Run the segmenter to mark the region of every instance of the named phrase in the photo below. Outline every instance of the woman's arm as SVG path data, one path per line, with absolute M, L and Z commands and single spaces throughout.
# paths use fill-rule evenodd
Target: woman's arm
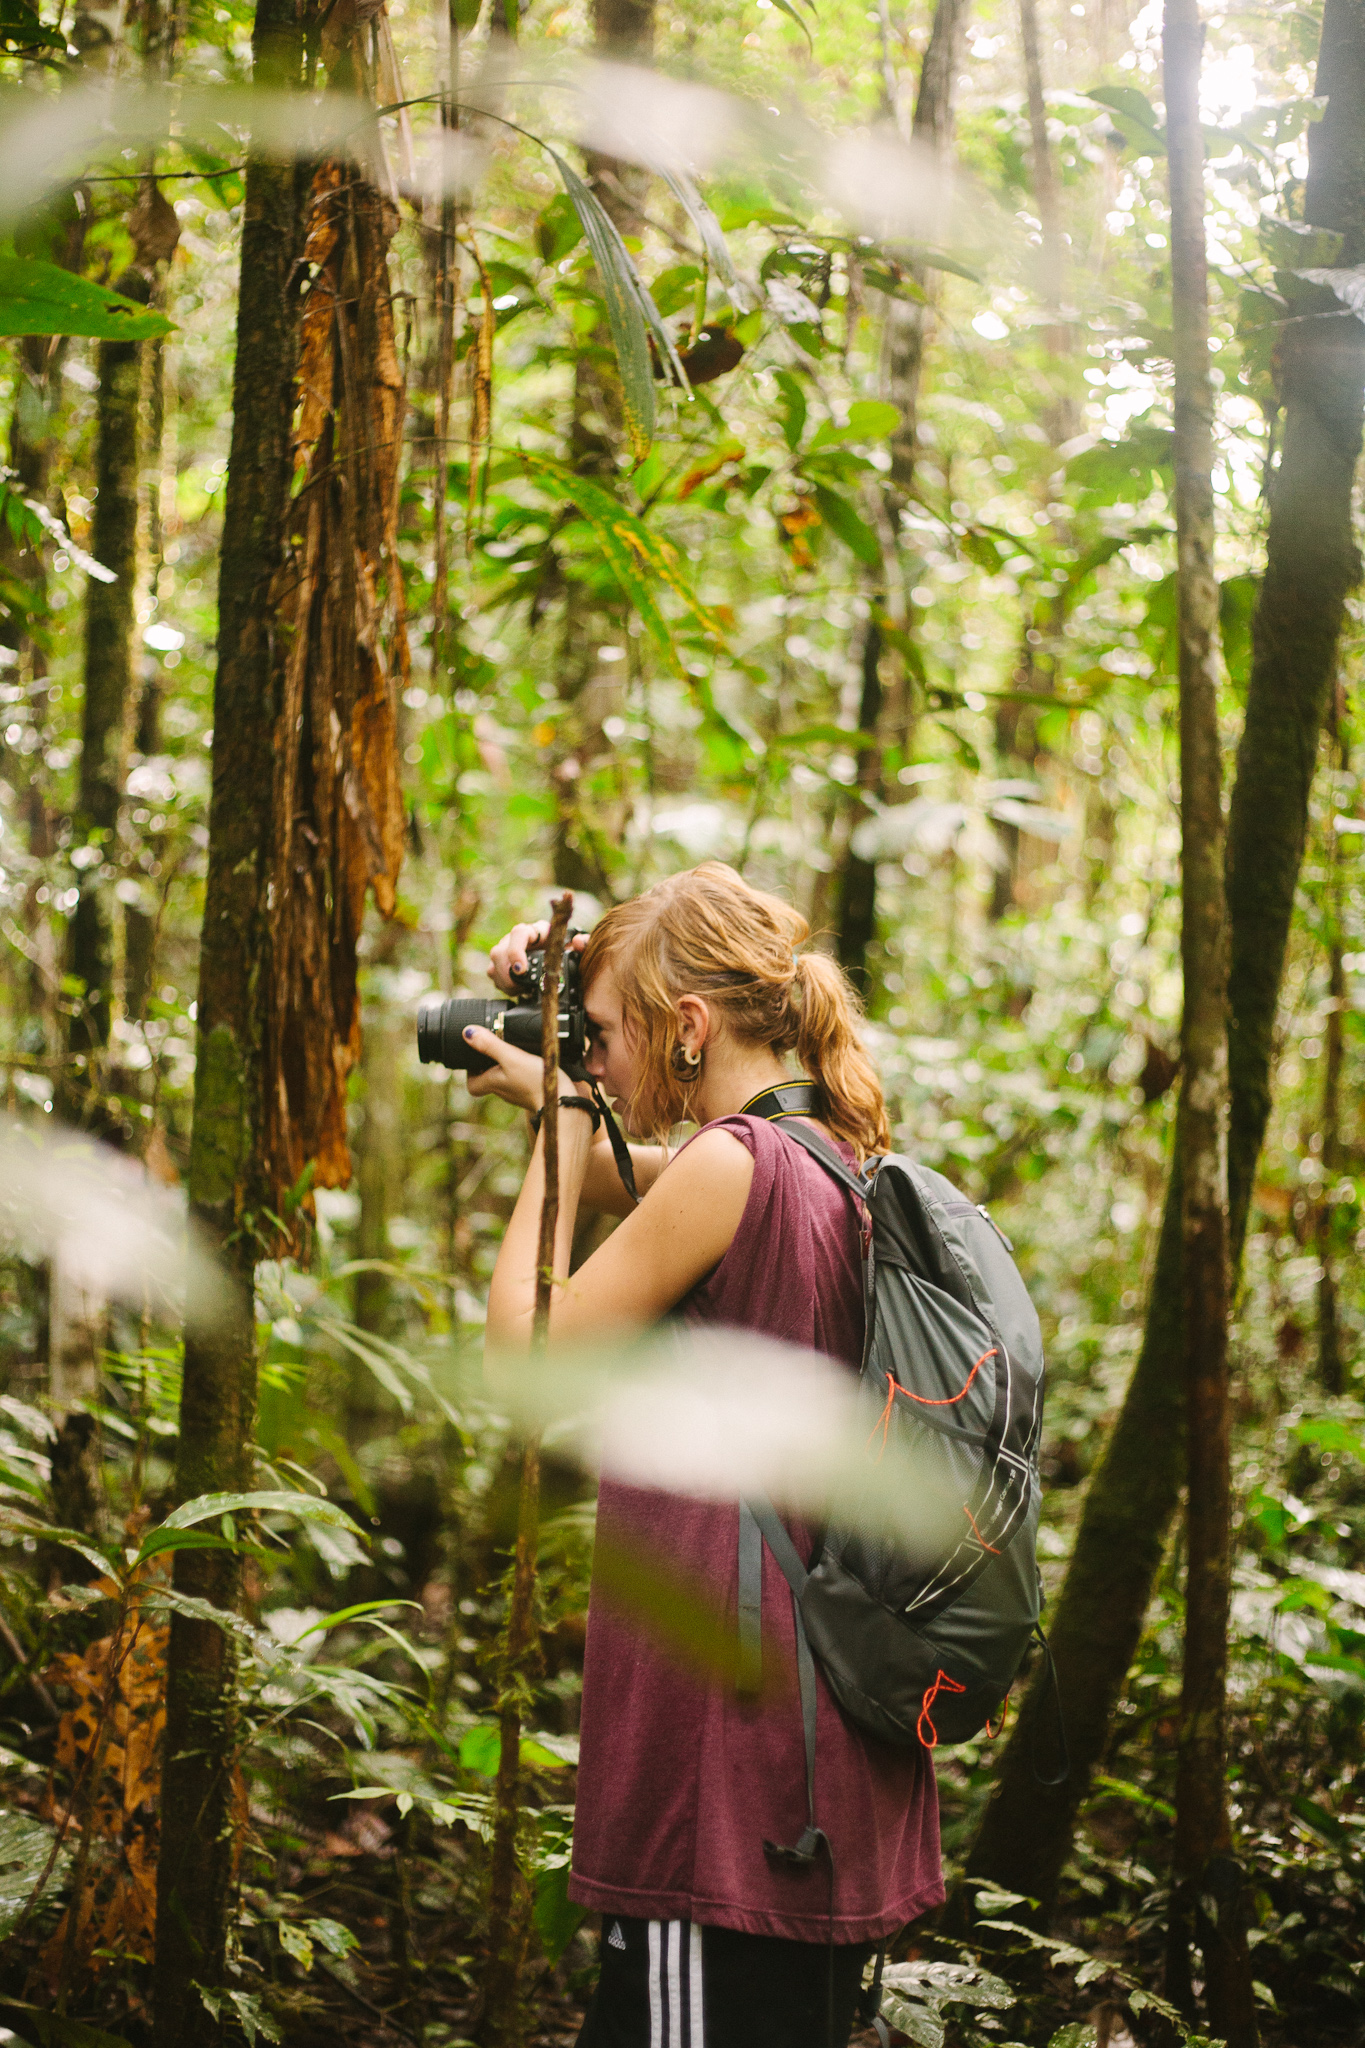
M 551 1335 L 560 1341 L 648 1327 L 678 1303 L 725 1256 L 743 1215 L 753 1177 L 753 1157 L 741 1142 L 725 1131 L 704 1132 L 669 1163 L 641 1202 L 571 1279 L 566 1275 L 589 1147 L 588 1118 L 571 1111 L 560 1120 L 560 1205 L 554 1268 L 556 1279 L 550 1317 Z M 543 1143 L 540 1139 L 501 1248 L 490 1288 L 487 1325 L 488 1343 L 521 1350 L 529 1343 L 534 1307 L 540 1214 L 544 1188 Z
M 493 1061 L 493 1066 L 467 1080 L 471 1097 L 496 1095 L 533 1115 L 543 1107 L 544 1069 L 541 1057 L 508 1045 L 494 1034 L 472 1026 L 468 1034 L 470 1045 Z M 605 1129 L 593 1138 L 578 1198 L 583 1206 L 622 1218 L 634 1207 L 623 1183 Z M 657 1179 L 668 1158 L 662 1146 L 630 1146 L 637 1189 L 642 1197 Z M 586 1125 L 590 1120 L 572 1111 L 568 1120 Z M 561 1076 L 561 1093 L 569 1093 L 574 1085 Z

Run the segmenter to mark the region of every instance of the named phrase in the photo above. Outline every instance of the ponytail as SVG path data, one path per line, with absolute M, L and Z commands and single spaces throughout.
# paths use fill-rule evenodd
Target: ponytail
M 818 953 L 804 953 L 796 959 L 796 976 L 800 997 L 795 1050 L 799 1064 L 824 1092 L 827 1105 L 825 1121 L 832 1132 L 852 1145 L 859 1156 L 890 1149 L 890 1136 L 882 1088 L 858 1035 L 859 1003 L 845 975 L 829 957 Z

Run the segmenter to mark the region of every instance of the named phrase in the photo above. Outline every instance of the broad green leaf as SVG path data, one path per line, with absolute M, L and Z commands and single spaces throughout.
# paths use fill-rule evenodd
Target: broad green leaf
M 660 359 L 684 390 L 689 389 L 685 371 L 656 307 L 641 280 L 619 231 L 592 191 L 561 156 L 549 150 L 579 217 L 595 262 L 620 369 L 627 426 L 636 460 L 642 460 L 649 450 L 655 427 L 654 377 L 648 342 L 651 334 Z
M 103 1577 L 121 1577 L 118 1566 L 82 1532 L 60 1527 L 46 1525 L 14 1514 L 12 1510 L 0 1507 L 0 1531 L 21 1537 L 28 1537 L 74 1551 L 81 1556 Z
M 572 1902 L 567 1895 L 570 1870 L 567 1861 L 539 1871 L 535 1881 L 533 1923 L 545 1954 L 551 1964 L 558 1962 L 586 1916 L 586 1909 Z
M 562 192 L 555 195 L 541 212 L 535 224 L 535 240 L 538 251 L 546 262 L 557 263 L 563 260 L 584 237 L 583 223 L 568 193 Z
M 500 1753 L 500 1732 L 497 1724 L 479 1724 L 466 1731 L 459 1744 L 458 1757 L 461 1766 L 491 1778 L 498 1772 Z M 518 1756 L 523 1765 L 539 1769 L 560 1769 L 577 1761 L 575 1744 L 573 1754 L 556 1754 L 561 1739 L 522 1734 Z
M 1219 592 L 1220 636 L 1224 660 L 1230 679 L 1243 695 L 1249 685 L 1252 659 L 1252 621 L 1260 583 L 1259 577 L 1249 573 L 1223 579 Z
M 523 454 L 524 464 L 559 496 L 572 502 L 591 529 L 605 560 L 660 651 L 679 674 L 686 674 L 672 631 L 657 603 L 654 587 L 660 583 L 672 591 L 696 625 L 716 640 L 724 637 L 720 619 L 696 596 L 687 578 L 677 549 L 624 506 L 604 487 L 541 455 Z
M 214 1533 L 199 1529 L 173 1529 L 163 1525 L 149 1532 L 134 1556 L 134 1566 L 141 1565 L 156 1556 L 184 1549 L 219 1549 L 240 1552 L 245 1546 Z
M 33 258 L 0 256 L 0 335 L 74 335 L 105 339 L 141 340 L 170 332 L 173 323 L 163 315 L 53 264 Z
M 919 2048 L 943 2048 L 945 2037 L 945 2024 L 932 2008 L 910 2001 L 889 1990 L 884 1990 L 881 2011 L 882 2018 L 904 2033 Z
M 0 1815 L 0 1938 L 6 1935 L 18 1919 L 46 1865 L 52 1848 L 54 1832 L 50 1827 L 21 1811 L 11 1809 Z M 63 1848 L 51 1881 L 60 1882 L 70 1861 L 70 1850 Z
M 23 0 L 0 0 L 0 51 L 7 55 L 28 53 L 49 49 L 66 53 L 66 36 L 58 29 L 44 24 L 35 10 Z
M 3 2003 L 5 2011 L 23 2015 L 23 2025 L 38 2048 L 131 2048 L 125 2036 L 112 2034 L 80 2020 L 63 2016 L 16 1998 L 4 1998 Z
M 320 1496 L 289 1492 L 208 1493 L 188 1501 L 168 1515 L 160 1527 L 170 1529 L 186 1528 L 219 1515 L 252 1512 L 267 1514 L 290 1514 L 302 1519 L 348 1530 L 358 1536 L 363 1535 L 349 1515 L 330 1501 Z
M 279 1921 L 276 1926 L 281 1948 L 307 1973 L 311 1972 L 314 1958 L 313 1944 L 306 1932 L 287 1921 Z
M 208 1622 L 254 1646 L 261 1640 L 259 1633 L 245 1618 L 196 1596 L 187 1595 L 166 1587 L 157 1587 L 144 1595 L 139 1595 L 143 1611 L 179 1613 L 190 1619 Z
M 852 551 L 863 564 L 872 569 L 881 569 L 882 554 L 880 541 L 875 531 L 863 518 L 851 501 L 824 485 L 817 484 L 814 488 L 815 502 L 824 522 Z
M 1141 154 L 1156 157 L 1164 156 L 1166 152 L 1165 132 L 1159 123 L 1152 105 L 1141 91 L 1132 86 L 1106 86 L 1089 91 L 1084 96 L 1104 107 L 1126 142 Z
M 1098 2036 L 1094 2025 L 1086 2022 L 1077 2022 L 1068 2025 L 1057 2031 L 1049 2040 L 1048 2048 L 1096 2048 Z
M 344 1957 L 358 1946 L 357 1938 L 348 1927 L 336 1920 L 324 1917 L 305 1921 L 304 1926 L 309 1936 L 330 1955 L 339 1958 Z
M 790 450 L 794 452 L 799 447 L 806 424 L 808 408 L 805 392 L 800 381 L 791 370 L 781 369 L 776 372 L 776 380 L 782 399 L 780 418 L 783 435 Z

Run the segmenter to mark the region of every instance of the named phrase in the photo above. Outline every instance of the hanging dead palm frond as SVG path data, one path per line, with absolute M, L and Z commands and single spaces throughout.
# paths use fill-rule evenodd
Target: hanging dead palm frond
M 396 347 L 388 252 L 399 218 L 392 200 L 355 157 L 322 163 L 312 179 L 305 259 L 313 275 L 304 307 L 299 365 L 295 506 L 281 611 L 288 636 L 276 755 L 274 903 L 277 976 L 270 1007 L 267 1072 L 279 1078 L 267 1112 L 277 1184 L 293 1185 L 310 1162 L 315 1185 L 343 1185 L 351 1175 L 345 1125 L 347 1078 L 361 1050 L 356 951 L 368 892 L 385 918 L 393 915 L 405 833 L 397 741 L 397 696 L 408 680 L 409 656 L 402 583 L 396 548 L 399 469 L 406 393 Z M 354 29 L 355 72 L 362 91 L 374 78 L 372 19 Z

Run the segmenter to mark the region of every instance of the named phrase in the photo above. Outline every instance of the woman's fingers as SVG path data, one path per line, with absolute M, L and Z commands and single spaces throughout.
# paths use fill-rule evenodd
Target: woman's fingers
M 491 1031 L 471 1025 L 464 1032 L 465 1039 L 472 1049 L 492 1061 L 493 1065 L 482 1072 L 467 1077 L 470 1096 L 497 1096 L 519 1107 L 533 1111 L 541 1106 L 544 1090 L 544 1069 L 540 1057 L 507 1044 Z
M 509 994 L 516 993 L 514 975 L 525 973 L 528 963 L 528 950 L 544 943 L 549 931 L 548 921 L 519 924 L 492 948 L 490 956 L 490 974 L 496 985 Z

